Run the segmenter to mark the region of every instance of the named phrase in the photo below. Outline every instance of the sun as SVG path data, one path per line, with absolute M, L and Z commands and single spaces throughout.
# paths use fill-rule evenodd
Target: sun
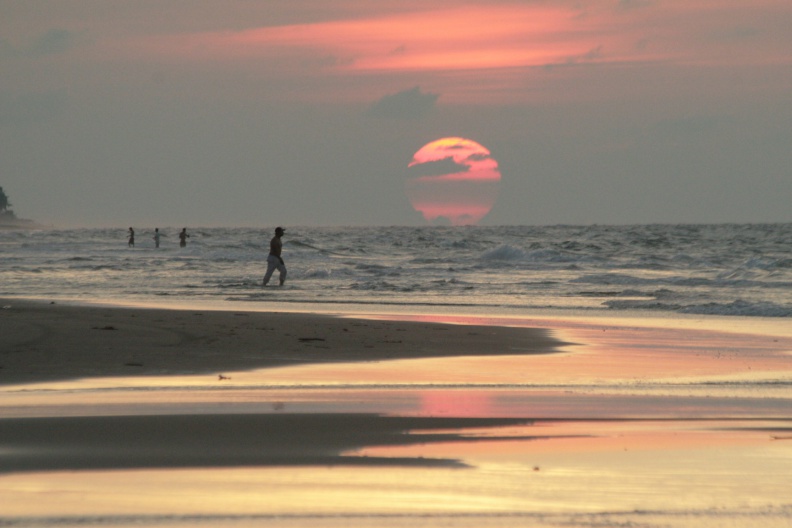
M 425 220 L 433 224 L 468 225 L 475 225 L 490 212 L 497 199 L 501 177 L 497 163 L 488 149 L 473 140 L 457 137 L 445 137 L 426 144 L 414 154 L 412 162 L 408 165 L 409 175 L 406 185 L 406 194 L 414 209 L 422 214 Z

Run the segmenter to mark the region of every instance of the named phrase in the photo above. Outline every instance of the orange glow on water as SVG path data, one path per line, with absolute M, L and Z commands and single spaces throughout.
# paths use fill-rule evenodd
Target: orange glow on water
M 468 391 L 438 390 L 436 391 L 426 391 L 421 394 L 421 413 L 431 416 L 476 417 L 489 416 L 493 415 L 492 394 L 484 391 Z
M 412 161 L 408 166 L 415 174 L 408 179 L 406 186 L 406 193 L 414 209 L 422 214 L 427 221 L 432 222 L 444 220 L 453 225 L 464 225 L 475 224 L 488 214 L 496 202 L 501 177 L 497 162 L 491 155 L 489 150 L 472 140 L 456 137 L 446 137 L 429 143 L 416 152 Z

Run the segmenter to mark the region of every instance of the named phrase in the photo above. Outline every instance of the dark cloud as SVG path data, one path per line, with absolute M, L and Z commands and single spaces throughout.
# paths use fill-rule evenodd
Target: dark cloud
M 574 66 L 594 62 L 603 57 L 603 45 L 596 46 L 587 52 L 579 55 L 568 56 L 564 62 L 552 63 L 546 64 L 541 67 L 546 71 L 551 71 L 556 68 Z
M 73 46 L 75 39 L 74 33 L 63 29 L 52 29 L 47 32 L 36 39 L 29 50 L 30 54 L 38 56 L 60 53 L 66 51 Z
M 392 56 L 402 55 L 406 53 L 406 48 L 404 45 L 400 45 L 394 49 L 387 55 Z
M 21 46 L 15 46 L 9 41 L 5 39 L 0 39 L 0 57 L 39 57 L 61 53 L 71 49 L 76 43 L 79 37 L 73 32 L 62 29 L 51 29 Z
M 469 170 L 468 166 L 456 163 L 452 158 L 446 158 L 441 160 L 422 163 L 409 168 L 409 175 L 412 177 L 437 176 L 462 172 L 465 172 Z
M 371 106 L 368 113 L 373 116 L 377 117 L 411 119 L 415 119 L 420 118 L 427 114 L 434 106 L 440 94 L 428 93 L 423 93 L 418 85 L 414 88 L 383 97 Z

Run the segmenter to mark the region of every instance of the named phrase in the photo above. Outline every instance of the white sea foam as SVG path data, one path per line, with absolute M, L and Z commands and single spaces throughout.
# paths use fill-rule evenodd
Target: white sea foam
M 502 245 L 490 250 L 484 252 L 481 256 L 482 260 L 513 261 L 524 260 L 526 257 L 526 253 L 522 249 L 508 245 Z

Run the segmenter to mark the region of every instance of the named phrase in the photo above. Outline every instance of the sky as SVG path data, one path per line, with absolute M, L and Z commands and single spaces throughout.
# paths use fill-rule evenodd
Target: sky
M 599 0 L 450 1 L 412 0 L 0 0 L 0 182 L 19 216 L 58 227 L 167 226 L 430 225 L 407 192 L 414 156 L 426 145 L 444 138 L 464 138 L 484 147 L 500 172 L 496 197 L 479 225 L 507 225 L 792 222 L 792 3 L 788 0 Z

